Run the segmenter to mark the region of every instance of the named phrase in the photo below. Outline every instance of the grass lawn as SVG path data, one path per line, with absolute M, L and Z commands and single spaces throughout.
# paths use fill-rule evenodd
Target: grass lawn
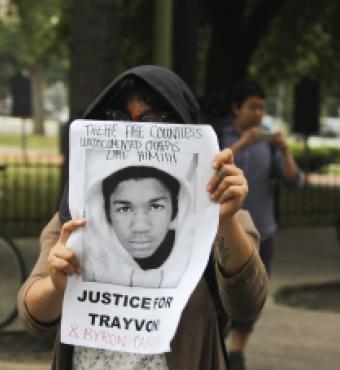
M 297 190 L 291 190 L 283 188 L 280 188 L 279 197 L 279 224 L 284 227 L 307 226 L 326 226 L 335 225 L 337 215 L 340 214 L 340 186 L 315 186 L 309 185 Z
M 49 151 L 47 152 L 59 153 L 59 138 L 56 136 L 49 136 L 31 135 L 26 136 L 26 148 L 30 150 L 40 150 L 44 152 Z M 23 142 L 21 136 L 16 134 L 0 134 L 0 147 L 3 151 L 8 147 L 16 147 L 19 151 L 22 146 Z
M 56 210 L 60 192 L 60 166 L 56 165 L 34 165 L 31 167 L 26 167 L 17 163 L 15 166 L 8 166 L 6 171 L 0 171 L 0 232 L 13 237 L 38 235 L 42 226 Z

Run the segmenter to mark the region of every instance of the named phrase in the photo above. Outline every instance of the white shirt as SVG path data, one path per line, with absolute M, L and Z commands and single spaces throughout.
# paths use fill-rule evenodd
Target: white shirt
M 164 354 L 154 355 L 147 355 L 121 352 L 117 352 L 101 349 L 78 346 L 74 346 L 73 365 L 73 370 L 148 370 L 168 370 L 166 359 Z

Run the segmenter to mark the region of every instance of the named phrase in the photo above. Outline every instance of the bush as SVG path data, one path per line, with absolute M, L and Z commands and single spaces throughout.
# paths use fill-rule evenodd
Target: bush
M 307 153 L 303 145 L 299 144 L 291 144 L 290 148 L 300 168 L 306 171 L 313 172 L 318 172 L 322 173 L 324 167 L 330 165 L 328 164 L 340 163 L 340 147 L 325 147 L 309 148 Z
M 20 158 L 10 157 L 0 157 L 1 170 L 0 175 L 0 232 L 11 237 L 36 236 L 40 233 L 42 227 L 53 214 L 56 210 L 60 193 L 60 175 L 61 167 L 60 163 L 56 163 L 54 159 L 41 157 L 34 160 L 29 160 L 27 164 Z

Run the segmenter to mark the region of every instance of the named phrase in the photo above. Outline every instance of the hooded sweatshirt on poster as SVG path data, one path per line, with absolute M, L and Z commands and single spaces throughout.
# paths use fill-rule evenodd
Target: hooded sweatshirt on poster
M 126 250 L 119 241 L 112 224 L 110 224 L 105 216 L 104 205 L 104 198 L 102 192 L 102 179 L 89 184 L 85 203 L 85 216 L 88 222 L 83 241 L 83 254 L 82 258 L 85 269 L 83 280 L 127 286 L 136 286 L 150 288 L 173 288 L 178 285 L 186 269 L 190 256 L 194 235 L 193 215 L 194 207 L 193 193 L 195 188 L 195 160 L 190 159 L 188 166 L 184 167 L 186 172 L 181 175 L 172 173 L 171 167 L 167 168 L 168 173 L 178 179 L 180 186 L 178 197 L 178 211 L 173 221 L 174 241 L 170 254 L 161 266 L 153 269 L 143 270 L 135 260 Z M 115 171 L 119 171 L 123 163 L 117 162 L 115 166 Z M 100 155 L 105 153 L 92 152 L 98 161 Z M 153 162 L 152 167 L 157 168 L 157 164 Z

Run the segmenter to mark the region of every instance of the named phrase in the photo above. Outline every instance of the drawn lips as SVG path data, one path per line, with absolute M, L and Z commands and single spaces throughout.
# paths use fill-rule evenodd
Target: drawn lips
M 134 245 L 140 246 L 143 247 L 141 246 L 146 246 L 150 245 L 151 241 L 150 239 L 133 239 L 135 240 L 131 240 L 130 243 Z

